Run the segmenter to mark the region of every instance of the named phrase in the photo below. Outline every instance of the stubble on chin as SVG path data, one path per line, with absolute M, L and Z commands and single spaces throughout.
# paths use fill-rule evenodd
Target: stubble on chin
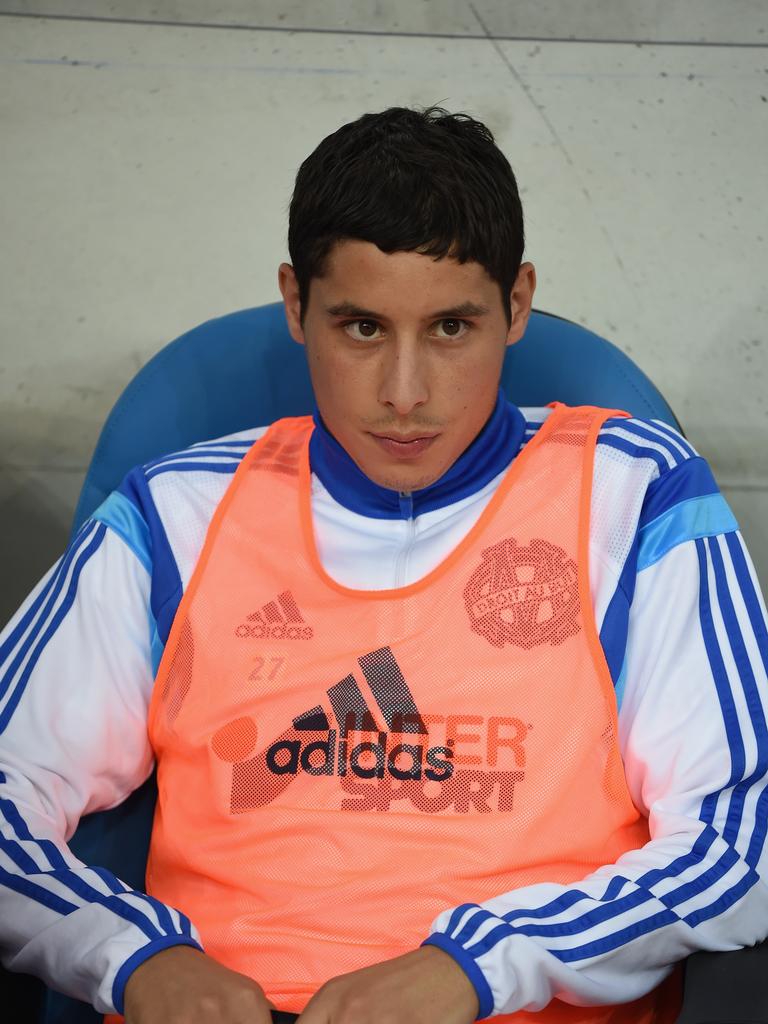
M 421 490 L 429 486 L 437 480 L 442 473 L 437 475 L 433 474 L 425 475 L 417 477 L 403 478 L 386 474 L 369 477 L 381 487 L 401 493 L 409 493 Z

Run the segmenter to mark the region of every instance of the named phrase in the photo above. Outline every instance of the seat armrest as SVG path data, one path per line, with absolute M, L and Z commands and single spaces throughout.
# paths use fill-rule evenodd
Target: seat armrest
M 768 1024 L 768 940 L 758 945 L 730 952 L 695 953 L 685 961 L 683 1006 L 677 1024 Z

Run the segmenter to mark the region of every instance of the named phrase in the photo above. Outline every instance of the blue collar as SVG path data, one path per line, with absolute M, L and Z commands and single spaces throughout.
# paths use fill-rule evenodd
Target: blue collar
M 311 468 L 334 499 L 349 510 L 368 517 L 383 519 L 408 519 L 453 503 L 478 491 L 506 468 L 519 451 L 525 428 L 525 420 L 519 409 L 508 401 L 500 388 L 497 401 L 490 418 L 472 443 L 437 481 L 427 487 L 405 495 L 376 484 L 362 472 L 345 450 L 328 431 L 316 409 L 314 415 L 315 428 L 310 438 L 309 453 Z

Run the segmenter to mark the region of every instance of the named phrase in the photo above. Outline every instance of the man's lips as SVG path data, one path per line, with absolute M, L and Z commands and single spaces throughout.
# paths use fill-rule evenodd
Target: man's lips
M 400 459 L 415 459 L 428 449 L 439 435 L 435 433 L 431 434 L 412 434 L 408 435 L 388 434 L 372 434 L 373 439 L 390 455 Z

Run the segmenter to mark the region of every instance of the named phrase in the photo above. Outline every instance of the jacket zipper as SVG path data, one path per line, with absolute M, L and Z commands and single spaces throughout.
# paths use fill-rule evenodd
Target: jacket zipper
M 400 511 L 407 524 L 407 534 L 403 545 L 397 557 L 395 567 L 395 588 L 403 588 L 409 558 L 415 539 L 415 521 L 413 515 L 413 500 L 411 492 L 399 492 Z

